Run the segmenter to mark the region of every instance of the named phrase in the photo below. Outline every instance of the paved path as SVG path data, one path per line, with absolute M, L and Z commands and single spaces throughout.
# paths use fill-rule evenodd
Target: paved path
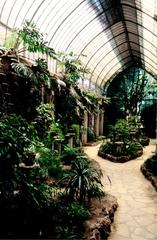
M 108 192 L 117 197 L 119 205 L 118 209 L 115 215 L 114 222 L 112 228 L 112 232 L 108 240 L 151 240 L 149 239 L 157 240 L 157 194 L 149 181 L 145 179 L 143 175 L 140 171 L 140 166 L 147 158 L 151 156 L 155 149 L 155 145 L 152 145 L 145 147 L 143 156 L 131 161 L 124 163 L 114 163 L 103 159 L 97 155 L 98 150 L 100 145 L 96 146 L 90 147 L 85 147 L 85 151 L 89 157 L 95 159 L 99 163 L 104 175 L 102 181 L 104 186 L 104 190 Z M 111 186 L 106 176 L 107 174 L 110 178 L 112 183 Z

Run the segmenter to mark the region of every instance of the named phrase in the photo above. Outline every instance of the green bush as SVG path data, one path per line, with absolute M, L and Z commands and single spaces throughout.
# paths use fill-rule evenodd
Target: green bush
M 90 212 L 89 211 L 85 206 L 81 205 L 77 202 L 73 202 L 69 203 L 66 207 L 63 208 L 65 209 L 62 209 L 62 216 L 64 219 L 69 221 L 69 223 L 77 224 L 84 221 L 90 216 Z
M 81 239 L 83 238 L 83 234 L 82 234 L 84 230 L 83 227 L 83 222 L 90 217 L 90 213 L 87 207 L 84 206 L 79 204 L 78 202 L 59 201 L 58 204 L 57 219 L 59 220 L 59 224 L 56 225 L 56 234 L 57 238 L 62 239 Z
M 68 146 L 66 146 L 65 145 L 64 150 L 62 154 L 62 160 L 65 164 L 70 165 L 72 162 L 73 161 L 75 160 L 78 154 L 78 150 L 77 148 L 73 148 Z
M 137 153 L 143 149 L 141 144 L 138 142 L 131 141 L 133 142 L 129 142 L 126 146 L 126 152 L 127 154 L 132 156 L 133 158 L 137 156 Z
M 80 146 L 80 125 L 76 124 L 72 124 L 74 125 L 71 125 L 71 128 L 75 134 L 74 137 L 74 146 Z
M 36 109 L 37 113 L 36 117 L 34 121 L 34 124 L 40 138 L 43 139 L 47 136 L 48 131 L 51 124 L 54 123 L 53 108 L 53 106 L 52 105 L 47 103 L 48 104 L 43 104 L 39 105 Z
M 141 151 L 142 151 L 142 146 L 139 142 L 131 141 L 127 142 L 123 145 L 122 145 L 121 149 L 117 148 L 117 145 L 113 142 L 109 142 L 109 141 L 105 143 L 103 143 L 100 147 L 100 152 L 105 153 L 103 154 L 108 154 L 112 155 L 116 157 L 122 156 L 126 156 L 131 155 L 134 159 L 134 157 L 138 156 L 138 152 Z
M 0 123 L 0 141 L 1 145 L 0 150 L 0 205 L 1 217 L 0 222 L 1 228 L 0 237 L 3 238 L 25 238 L 23 237 L 31 238 L 33 237 L 38 238 L 40 234 L 41 229 L 40 225 L 42 221 L 44 209 L 49 207 L 50 201 L 50 190 L 48 186 L 44 183 L 45 179 L 42 170 L 35 162 L 35 158 L 32 158 L 31 151 L 28 151 L 29 147 L 32 142 L 31 139 L 34 140 L 36 132 L 34 130 L 32 126 L 27 123 L 24 119 L 19 116 L 12 115 L 1 118 Z M 30 166 L 26 165 L 30 157 L 32 162 Z
M 100 151 L 106 154 L 113 154 L 113 152 L 114 154 L 113 143 L 108 141 L 106 142 L 101 144 L 100 149 Z
M 0 174 L 1 178 L 0 185 L 1 190 L 0 191 L 7 195 L 8 194 L 13 194 L 14 188 L 16 188 L 16 183 L 17 185 L 19 175 L 18 174 L 18 168 L 20 163 L 27 162 L 27 160 L 31 156 L 27 153 L 26 149 L 27 150 L 29 146 L 31 141 L 30 139 L 34 139 L 36 134 L 36 133 L 33 128 L 33 126 L 28 124 L 25 119 L 24 119 L 20 116 L 13 115 L 7 116 L 5 116 L 0 119 Z
M 46 176 L 55 177 L 59 178 L 58 177 L 62 174 L 62 165 L 60 157 L 56 152 L 51 152 L 53 151 L 47 148 L 43 147 L 41 148 L 39 148 L 38 151 L 39 154 L 38 161 L 41 167 L 44 171 Z
M 121 119 L 119 120 L 118 120 L 116 124 L 114 126 L 110 125 L 109 128 L 109 132 L 108 136 L 111 140 L 112 142 L 121 141 L 126 142 L 131 140 L 131 135 L 130 133 L 132 129 L 132 126 L 130 127 L 127 120 Z

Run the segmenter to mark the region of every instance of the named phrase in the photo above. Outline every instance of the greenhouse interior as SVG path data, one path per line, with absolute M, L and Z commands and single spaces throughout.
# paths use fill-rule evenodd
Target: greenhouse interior
M 157 240 L 157 0 L 26 0 L 0 0 L 0 7 L 0 227 L 0 239 L 47 239 L 124 240 Z

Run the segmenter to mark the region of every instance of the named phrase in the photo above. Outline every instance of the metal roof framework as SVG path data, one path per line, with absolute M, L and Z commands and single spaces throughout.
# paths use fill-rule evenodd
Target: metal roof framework
M 101 87 L 114 77 L 121 71 L 130 66 L 135 65 L 143 68 L 156 77 L 157 75 L 157 51 L 157 0 L 81 0 L 12 0 L 0 0 L 0 43 L 2 45 L 7 35 L 12 29 L 21 27 L 24 21 L 27 20 L 35 22 L 40 30 L 45 34 L 48 45 L 58 51 L 69 52 L 73 52 L 77 54 L 79 59 L 83 62 L 85 68 L 88 68 L 92 71 L 84 77 L 89 79 L 89 85 L 94 83 L 96 86 Z M 51 67 L 51 59 L 48 58 L 49 62 L 50 70 L 56 70 L 56 66 Z M 33 58 L 32 53 L 28 57 Z

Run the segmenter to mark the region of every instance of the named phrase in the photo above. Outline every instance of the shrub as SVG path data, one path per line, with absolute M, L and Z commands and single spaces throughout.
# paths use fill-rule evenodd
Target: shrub
M 116 157 L 123 156 L 127 156 L 131 155 L 132 158 L 134 158 L 138 156 L 139 151 L 142 151 L 142 145 L 139 143 L 135 141 L 126 142 L 124 145 L 122 145 L 120 149 L 117 146 L 114 142 L 109 142 L 109 141 L 105 143 L 104 143 L 100 146 L 100 150 L 99 151 L 105 154 L 109 154 L 114 156 Z
M 100 151 L 106 154 L 113 154 L 113 143 L 108 141 L 106 142 L 101 144 L 100 149 Z
M 37 129 L 38 134 L 41 139 L 42 139 L 47 135 L 49 128 L 52 123 L 54 123 L 53 108 L 53 106 L 52 105 L 47 103 L 48 104 L 42 104 L 38 106 L 36 110 L 37 110 L 37 115 L 34 121 L 35 128 Z
M 22 237 L 32 238 L 33 237 L 38 238 L 41 230 L 40 225 L 42 221 L 42 216 L 44 209 L 49 207 L 50 199 L 49 188 L 44 182 L 45 179 L 43 175 L 42 169 L 37 165 L 35 165 L 35 158 L 31 159 L 32 162 L 31 167 L 25 164 L 30 157 L 31 152 L 28 152 L 32 137 L 35 138 L 35 133 L 32 126 L 29 125 L 24 119 L 19 116 L 12 115 L 1 118 L 0 125 L 0 140 L 1 144 L 0 151 L 0 202 L 1 218 L 0 222 L 1 228 L 0 238 L 24 238 Z
M 65 201 L 59 201 L 57 215 L 57 217 L 59 224 L 57 224 L 56 229 L 56 234 L 57 238 L 62 239 L 81 239 L 84 237 L 83 236 L 82 232 L 84 231 L 83 228 L 83 222 L 90 217 L 90 213 L 88 209 L 88 208 L 82 205 L 81 205 L 77 202 L 69 201 L 71 202 Z
M 84 221 L 90 216 L 90 212 L 89 211 L 85 206 L 81 205 L 77 202 L 73 202 L 69 203 L 66 207 L 63 208 L 65 209 L 62 209 L 62 215 L 63 219 L 70 221 L 68 222 L 70 223 L 77 224 Z
M 16 183 L 17 185 L 19 175 L 18 174 L 18 167 L 21 162 L 26 162 L 28 157 L 29 157 L 26 151 L 26 150 L 29 146 L 31 141 L 30 139 L 34 139 L 36 133 L 33 128 L 33 126 L 28 124 L 25 119 L 24 120 L 21 116 L 17 116 L 13 114 L 14 115 L 6 116 L 2 117 L 0 121 L 0 145 L 1 143 L 0 150 L 0 173 L 1 179 L 0 183 L 1 193 L 3 192 L 7 197 L 7 194 L 13 194 L 14 189 L 16 188 Z
M 39 148 L 38 151 L 39 155 L 38 160 L 41 167 L 45 172 L 45 175 L 52 177 L 59 177 L 62 173 L 62 165 L 61 160 L 59 156 L 56 152 L 52 152 L 50 149 L 43 147 L 41 148 Z
M 62 157 L 62 160 L 65 164 L 70 165 L 72 162 L 73 161 L 75 160 L 78 154 L 78 149 L 77 148 L 73 148 L 68 146 L 65 146 L 64 149 Z
M 74 125 L 71 125 L 71 128 L 75 134 L 74 137 L 74 146 L 79 146 L 80 144 L 80 125 L 76 124 L 72 124 Z
M 129 142 L 126 146 L 126 152 L 127 154 L 132 156 L 133 158 L 137 156 L 139 151 L 143 151 L 141 150 L 143 149 L 141 144 L 137 142 L 131 141 L 133 142 Z
M 131 136 L 130 131 L 131 133 L 132 127 L 131 129 L 127 121 L 128 120 L 121 119 L 119 120 L 118 120 L 116 124 L 114 126 L 110 125 L 109 128 L 109 132 L 108 136 L 109 136 L 112 142 L 121 141 L 126 142 L 131 140 Z

